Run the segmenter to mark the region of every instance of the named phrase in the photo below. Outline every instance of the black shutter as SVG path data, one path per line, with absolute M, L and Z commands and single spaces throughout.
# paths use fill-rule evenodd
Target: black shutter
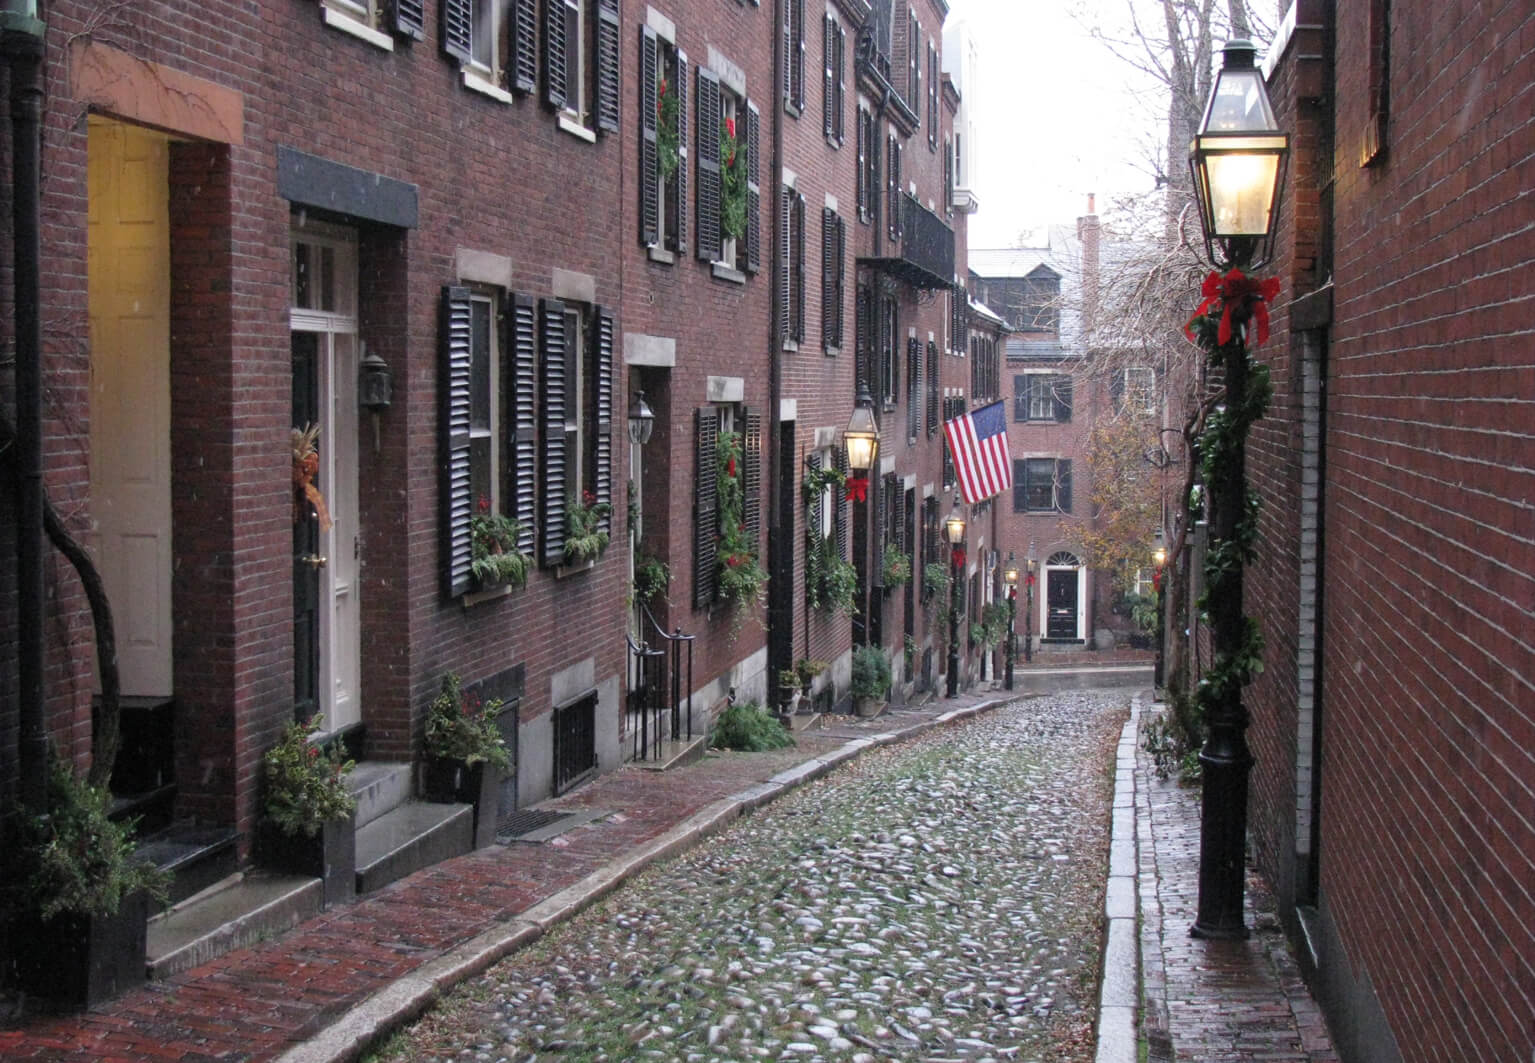
M 1062 423 L 1068 423 L 1072 420 L 1073 398 L 1073 382 L 1070 376 L 1063 375 L 1053 377 L 1054 405 L 1055 421 Z
M 685 53 L 678 49 L 675 53 L 675 90 L 677 94 L 677 128 L 678 162 L 672 178 L 675 183 L 675 228 L 673 249 L 682 255 L 686 251 L 687 187 L 689 154 L 688 141 L 688 61 Z
M 540 306 L 540 317 L 543 480 L 542 489 L 542 564 L 556 567 L 564 562 L 567 506 L 568 459 L 566 440 L 566 424 L 569 405 L 576 398 L 569 394 L 570 381 L 566 371 L 568 341 L 565 326 L 565 306 L 560 300 L 544 299 Z
M 1028 508 L 1027 500 L 1028 492 L 1027 472 L 1028 466 L 1024 459 L 1013 459 L 1013 512 L 1018 513 L 1027 512 Z
M 518 549 L 532 558 L 536 548 L 538 496 L 538 319 L 536 302 L 532 297 L 519 294 L 512 297 L 510 355 L 513 392 L 510 403 L 511 417 L 511 513 L 520 524 Z
M 395 0 L 393 7 L 393 30 L 398 35 L 411 38 L 418 41 L 424 40 L 424 25 L 425 19 L 424 0 Z
M 1015 374 L 1014 379 L 1014 409 L 1013 420 L 1023 422 L 1028 420 L 1030 401 L 1029 376 L 1024 374 Z
M 806 230 L 805 199 L 796 192 L 791 199 L 791 224 L 792 246 L 790 250 L 792 268 L 794 272 L 793 301 L 791 306 L 792 336 L 797 343 L 805 340 L 806 286 Z
M 841 326 L 841 267 L 842 259 L 840 219 L 836 211 L 823 207 L 822 246 L 822 346 L 829 350 L 839 346 Z
M 915 337 L 909 337 L 907 350 L 908 358 L 908 385 L 907 392 L 908 436 L 909 442 L 915 442 L 919 433 L 921 422 L 921 342 Z
M 822 539 L 824 491 L 820 491 L 811 499 L 806 532 L 809 539 L 807 550 L 811 549 Z M 819 453 L 810 453 L 805 460 L 807 468 L 811 473 L 819 472 L 822 467 L 822 460 Z
M 791 263 L 792 243 L 792 202 L 795 195 L 794 191 L 789 185 L 780 185 L 779 226 L 781 267 L 779 271 L 778 320 L 784 342 L 793 340 L 791 316 L 793 271 Z
M 901 214 L 902 199 L 901 190 L 901 166 L 902 144 L 892 133 L 888 138 L 887 150 L 888 178 L 887 231 L 891 240 L 896 241 L 900 239 L 902 231 Z
M 930 151 L 936 151 L 938 142 L 939 116 L 938 106 L 939 94 L 938 57 L 936 47 L 929 42 L 928 55 L 929 83 L 928 87 L 929 107 L 929 123 L 928 136 Z
M 720 87 L 718 75 L 700 65 L 697 74 L 697 186 L 696 198 L 697 218 L 697 257 L 705 261 L 718 261 L 721 256 L 721 234 Z
M 849 529 L 847 492 L 834 487 L 830 490 L 832 496 L 834 533 L 836 544 L 837 558 L 844 560 L 849 560 Z M 849 471 L 846 448 L 839 446 L 832 449 L 833 466 L 846 477 Z
M 1056 500 L 1058 509 L 1064 513 L 1072 513 L 1072 482 L 1071 478 L 1072 464 L 1071 459 L 1061 459 L 1056 462 L 1057 488 Z
M 443 524 L 443 571 L 445 592 L 451 597 L 466 593 L 472 586 L 470 520 L 473 515 L 471 437 L 471 370 L 472 346 L 471 299 L 468 288 L 448 286 L 441 291 L 441 356 L 440 373 L 442 465 L 441 496 Z
M 657 91 L 659 56 L 659 38 L 649 26 L 641 26 L 640 95 L 641 128 L 640 151 L 640 240 L 643 246 L 656 246 L 660 240 L 661 196 L 657 140 L 659 120 L 658 112 L 659 100 Z M 668 85 L 668 91 L 675 91 L 675 86 Z
M 567 68 L 566 70 L 567 46 L 565 30 L 565 0 L 545 0 L 544 70 L 546 102 L 556 110 L 562 109 L 566 102 Z
M 613 424 L 615 401 L 615 355 L 616 325 L 612 314 L 598 306 L 593 314 L 592 377 L 592 430 L 590 435 L 592 468 L 590 478 L 591 488 L 598 504 L 606 504 L 610 511 L 599 520 L 599 529 L 610 533 L 613 525 L 612 510 L 616 504 L 612 473 Z
M 795 0 L 786 0 L 780 30 L 780 45 L 782 60 L 782 74 L 781 93 L 783 101 L 787 104 L 793 104 L 793 81 L 791 53 L 793 46 L 793 18 L 792 11 Z
M 512 20 L 510 48 L 511 85 L 514 90 L 521 93 L 531 93 L 536 90 L 537 68 L 537 0 L 511 0 L 511 16 Z
M 762 415 L 753 407 L 743 407 L 742 414 L 744 429 L 742 436 L 742 458 L 744 466 L 742 476 L 743 526 L 754 555 L 761 556 L 760 536 L 761 532 L 761 492 L 763 438 Z
M 714 601 L 716 584 L 718 506 L 716 477 L 717 471 L 718 415 L 714 406 L 706 406 L 695 410 L 695 463 L 693 609 L 707 608 Z
M 953 212 L 954 188 L 954 157 L 950 139 L 946 136 L 944 142 L 944 211 L 947 216 L 952 216 Z
M 835 142 L 840 147 L 844 141 L 845 127 L 845 82 L 845 48 L 846 32 L 838 23 L 834 28 L 835 32 L 835 62 L 834 66 L 835 86 L 835 99 L 833 113 L 833 127 L 832 131 Z
M 871 290 L 866 284 L 858 283 L 855 288 L 855 393 L 873 392 L 871 367 L 873 348 L 873 302 Z
M 803 112 L 805 105 L 805 88 L 806 72 L 805 67 L 806 37 L 804 17 L 805 13 L 805 0 L 787 0 L 788 13 L 791 20 L 791 41 L 790 52 L 786 57 L 789 67 L 791 78 L 790 101 L 798 111 Z
M 829 138 L 833 135 L 834 83 L 833 61 L 835 57 L 834 48 L 834 37 L 837 23 L 828 14 L 823 16 L 823 134 Z
M 1117 369 L 1112 372 L 1111 383 L 1111 400 L 1113 411 L 1118 412 L 1123 410 L 1126 378 L 1126 369 Z
M 461 63 L 469 63 L 472 52 L 472 0 L 441 0 L 440 11 L 443 50 Z
M 595 79 L 596 97 L 595 116 L 597 131 L 615 133 L 619 131 L 620 115 L 621 69 L 620 40 L 620 0 L 597 0 L 595 36 Z
M 747 226 L 746 271 L 752 273 L 759 271 L 761 256 L 761 198 L 759 177 L 760 165 L 760 113 L 755 105 L 749 99 L 746 103 L 747 161 Z
M 939 418 L 939 364 L 938 349 L 936 343 L 930 340 L 927 346 L 927 359 L 928 371 L 927 392 L 926 433 L 930 438 L 937 431 Z
M 856 193 L 857 211 L 860 221 L 868 221 L 868 209 L 869 197 L 867 163 L 869 148 L 869 113 L 860 107 L 857 114 L 856 129 L 856 144 L 857 166 Z

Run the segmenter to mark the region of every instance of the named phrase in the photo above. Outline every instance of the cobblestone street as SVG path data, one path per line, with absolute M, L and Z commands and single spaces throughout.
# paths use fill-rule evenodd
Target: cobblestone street
M 1028 700 L 898 747 L 874 752 L 741 822 L 680 859 L 656 868 L 537 944 L 460 988 L 436 1011 L 382 1049 L 379 1059 L 537 1060 L 541 1059 L 1090 1060 L 1114 746 L 1128 699 L 1118 693 L 1076 693 Z

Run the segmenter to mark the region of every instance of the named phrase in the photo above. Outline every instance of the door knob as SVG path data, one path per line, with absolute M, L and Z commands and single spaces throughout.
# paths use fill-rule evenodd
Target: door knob
M 298 556 L 297 561 L 303 564 L 307 564 L 312 568 L 316 570 L 325 567 L 328 563 L 328 557 L 321 555 L 311 553 Z

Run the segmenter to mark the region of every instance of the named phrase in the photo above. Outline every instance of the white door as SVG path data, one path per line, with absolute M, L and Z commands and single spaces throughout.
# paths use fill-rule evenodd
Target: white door
M 90 480 L 93 548 L 113 610 L 122 694 L 167 697 L 172 693 L 168 157 L 167 139 L 161 134 L 93 117 L 88 133 L 88 306 L 90 337 Z
M 315 481 L 325 501 L 332 524 L 319 530 L 312 569 L 318 576 L 318 649 L 315 680 L 316 708 L 324 714 L 328 730 L 360 721 L 360 630 L 358 480 L 358 347 L 356 319 L 356 246 L 345 231 L 327 228 L 315 232 L 313 226 L 293 237 L 293 288 L 292 331 L 307 334 L 305 346 L 313 351 L 312 381 L 294 381 L 295 391 L 313 389 L 315 419 L 321 427 L 317 447 L 320 466 Z

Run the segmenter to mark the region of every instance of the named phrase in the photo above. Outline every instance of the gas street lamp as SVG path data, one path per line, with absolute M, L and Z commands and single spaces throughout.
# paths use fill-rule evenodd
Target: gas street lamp
M 1161 689 L 1164 679 L 1165 641 L 1165 567 L 1167 559 L 1167 551 L 1165 545 L 1164 531 L 1160 527 L 1155 531 L 1153 552 L 1154 570 L 1154 588 L 1157 612 L 1156 651 L 1154 674 L 1154 688 Z
M 1190 166 L 1209 260 L 1220 269 L 1250 269 L 1267 263 L 1272 257 L 1277 209 L 1289 148 L 1289 138 L 1277 125 L 1260 70 L 1255 67 L 1256 48 L 1249 40 L 1229 40 L 1223 51 L 1223 64 L 1211 92 L 1201 125 L 1191 147 Z
M 946 535 L 951 547 L 951 575 L 946 696 L 952 698 L 957 697 L 959 664 L 958 645 L 958 597 L 964 551 L 963 545 L 966 527 L 966 522 L 959 509 L 957 491 L 954 506 L 944 524 Z
M 1246 324 L 1268 294 L 1265 285 L 1234 274 L 1269 261 L 1273 256 L 1276 221 L 1290 138 L 1278 128 L 1251 42 L 1229 41 L 1199 130 L 1191 146 L 1190 163 L 1207 251 L 1215 268 L 1228 271 L 1216 286 L 1227 317 L 1219 333 L 1223 356 L 1228 415 L 1222 456 L 1207 476 L 1212 550 L 1241 541 L 1250 509 L 1243 450 L 1254 407 Z M 1244 860 L 1249 782 L 1253 759 L 1245 738 L 1247 719 L 1239 683 L 1227 683 L 1215 692 L 1206 707 L 1207 732 L 1200 756 L 1203 778 L 1197 917 L 1190 933 L 1200 938 L 1242 938 L 1248 933 L 1243 921 Z M 1249 621 L 1243 612 L 1241 561 L 1219 573 L 1219 593 L 1212 578 L 1211 631 L 1217 669 L 1237 670 L 1249 644 Z
M 1015 624 L 1017 589 L 1019 573 L 1014 553 L 1010 550 L 1004 572 L 1004 580 L 1008 589 L 1008 629 L 1006 655 L 1005 689 L 1014 690 L 1015 646 Z

